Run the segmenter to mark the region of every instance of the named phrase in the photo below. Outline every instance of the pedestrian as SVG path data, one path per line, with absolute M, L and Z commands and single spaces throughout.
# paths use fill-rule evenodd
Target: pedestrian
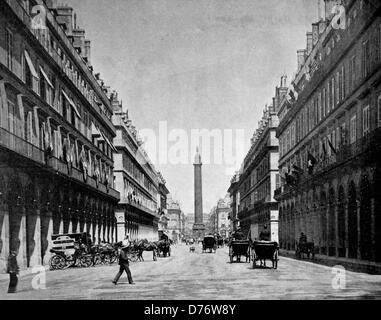
M 127 246 L 123 246 L 121 249 L 119 256 L 119 263 L 120 267 L 119 271 L 112 282 L 116 285 L 119 279 L 123 273 L 125 271 L 127 275 L 129 283 L 132 284 L 134 284 L 132 277 L 131 272 L 129 268 L 129 261 L 127 252 L 129 247 Z
M 9 273 L 10 277 L 10 281 L 8 291 L 8 293 L 16 293 L 17 289 L 18 279 L 19 269 L 17 261 L 17 252 L 15 251 L 11 251 L 9 256 L 8 259 L 7 273 Z

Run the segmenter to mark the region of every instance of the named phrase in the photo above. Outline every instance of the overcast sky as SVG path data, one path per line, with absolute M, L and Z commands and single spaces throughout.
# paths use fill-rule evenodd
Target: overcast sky
M 85 28 L 87 37 L 92 41 L 92 62 L 96 72 L 100 72 L 107 85 L 118 91 L 124 105 L 137 129 L 151 129 L 159 135 L 159 121 L 166 121 L 169 131 L 178 128 L 188 134 L 189 146 L 189 161 L 185 164 L 159 163 L 157 154 L 147 147 L 156 168 L 162 172 L 172 196 L 180 202 L 184 212 L 193 213 L 193 162 L 195 150 L 190 150 L 190 129 L 218 129 L 223 135 L 225 129 L 244 130 L 245 153 L 248 151 L 250 139 L 262 115 L 262 111 L 266 103 L 270 104 L 282 73 L 291 78 L 296 69 L 296 50 L 305 48 L 306 32 L 311 30 L 311 24 L 318 19 L 317 0 L 108 0 L 69 0 L 65 2 L 73 6 L 77 13 L 79 26 Z M 226 162 L 203 164 L 203 187 L 204 211 L 208 212 L 227 191 L 230 183 L 232 169 L 238 169 L 243 159 L 239 159 L 234 168 Z M 168 142 L 168 150 L 175 146 L 175 142 Z

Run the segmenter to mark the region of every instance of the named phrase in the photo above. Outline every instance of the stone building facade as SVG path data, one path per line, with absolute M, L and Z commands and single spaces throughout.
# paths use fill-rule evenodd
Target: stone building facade
M 119 199 L 119 193 L 113 189 L 113 146 L 111 142 L 116 133 L 111 121 L 112 111 L 107 89 L 93 73 L 90 58 L 90 42 L 85 37 L 85 32 L 76 25 L 72 7 L 55 7 L 51 1 L 23 1 L 5 0 L 0 2 L 0 240 L 0 272 L 4 272 L 7 257 L 11 250 L 16 251 L 20 269 L 48 263 L 50 255 L 51 236 L 55 234 L 81 232 L 89 232 L 94 242 L 115 240 L 115 227 L 114 208 Z M 41 20 L 37 20 L 36 9 L 40 11 Z
M 158 226 L 161 210 L 160 208 L 162 199 L 160 193 L 160 185 L 163 181 L 153 165 L 143 147 L 143 144 L 136 129 L 129 118 L 128 112 L 124 111 L 122 105 L 118 100 L 117 93 L 112 93 L 112 102 L 114 113 L 112 120 L 116 130 L 116 136 L 113 141 L 117 151 L 114 153 L 115 165 L 114 171 L 116 188 L 121 193 L 121 199 L 116 209 L 116 215 L 118 226 L 118 237 L 124 237 L 127 232 L 132 240 L 145 239 L 152 241 L 158 240 Z
M 242 232 L 253 240 L 258 239 L 260 233 L 266 225 L 271 234 L 271 241 L 278 241 L 278 205 L 273 196 L 276 186 L 279 182 L 278 163 L 279 156 L 278 149 L 278 140 L 276 137 L 276 129 L 278 125 L 278 119 L 275 110 L 280 90 L 277 87 L 277 96 L 274 100 L 274 105 L 265 108 L 263 116 L 258 128 L 255 132 L 251 141 L 251 147 L 244 160 L 242 171 L 240 175 L 239 184 L 240 202 L 238 216 Z M 281 89 L 284 89 L 283 77 L 282 79 Z
M 307 49 L 298 51 L 299 67 L 291 89 L 293 98 L 285 98 L 279 110 L 280 123 L 277 133 L 280 143 L 280 154 L 279 169 L 282 176 L 282 186 L 276 192 L 276 198 L 280 203 L 280 247 L 286 250 L 294 250 L 301 231 L 305 233 L 309 241 L 314 242 L 316 254 L 341 262 L 361 266 L 371 271 L 376 267 L 375 262 L 381 262 L 381 211 L 380 194 L 381 170 L 380 166 L 381 86 L 381 22 L 380 13 L 381 3 L 377 1 L 342 1 L 346 13 L 343 28 L 338 28 L 336 17 L 329 16 L 312 25 L 312 33 L 307 33 Z

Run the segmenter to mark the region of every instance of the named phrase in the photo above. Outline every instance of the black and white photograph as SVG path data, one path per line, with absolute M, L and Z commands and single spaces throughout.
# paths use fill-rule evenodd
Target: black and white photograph
M 219 318 L 242 315 L 241 302 L 271 300 L 381 300 L 381 0 L 0 0 L 0 300 L 35 301 L 105 300 L 139 302 L 138 315 L 148 319 L 211 316 Z

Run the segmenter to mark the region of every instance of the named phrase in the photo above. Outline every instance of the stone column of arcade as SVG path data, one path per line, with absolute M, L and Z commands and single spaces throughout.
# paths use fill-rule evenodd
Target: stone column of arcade
M 9 247 L 10 251 L 14 251 L 18 253 L 17 258 L 18 265 L 21 270 L 27 267 L 27 253 L 26 242 L 27 244 L 26 225 L 25 199 L 22 186 L 17 181 L 13 181 L 10 188 L 9 193 L 8 201 L 9 215 L 9 223 L 10 233 L 9 242 L 10 240 Z
M 47 203 L 42 203 L 43 207 L 41 213 L 41 247 L 42 261 L 44 265 L 47 265 L 51 256 L 50 250 L 52 246 L 52 240 L 51 238 L 53 234 L 53 215 L 51 203 L 52 200 L 51 197 Z
M 40 199 L 31 199 L 31 203 L 26 205 L 27 231 L 28 242 L 27 240 L 28 247 L 27 250 L 27 255 L 29 260 L 28 262 L 28 266 L 34 266 L 42 264 L 41 253 L 41 232 L 40 234 L 41 226 L 41 218 L 40 213 L 41 215 L 40 204 Z
M 7 266 L 7 261 L 9 254 L 9 241 L 10 237 L 9 232 L 9 214 L 7 200 L 6 202 L 7 196 L 5 178 L 4 176 L 0 176 L 0 273 L 5 273 Z

